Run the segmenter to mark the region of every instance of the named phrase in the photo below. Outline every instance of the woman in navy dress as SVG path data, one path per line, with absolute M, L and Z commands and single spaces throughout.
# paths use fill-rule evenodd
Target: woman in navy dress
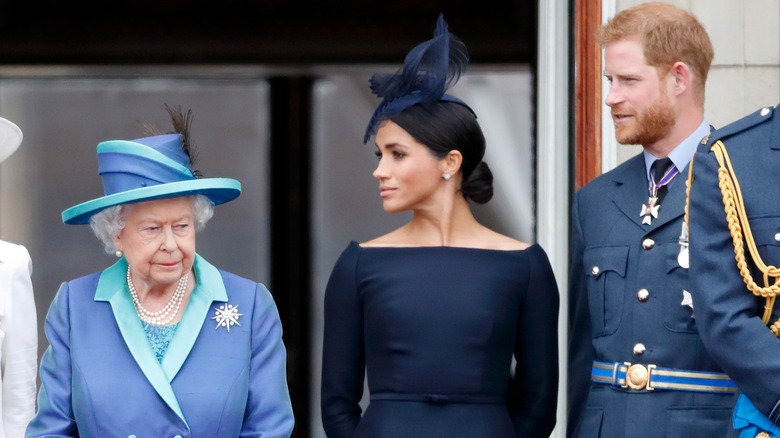
M 413 220 L 395 231 L 365 243 L 351 242 L 336 263 L 326 290 L 322 390 L 322 418 L 328 438 L 359 437 L 383 438 L 448 437 L 548 437 L 554 427 L 558 380 L 557 341 L 558 290 L 547 256 L 540 246 L 527 244 L 497 233 L 477 223 L 470 210 L 468 200 L 482 204 L 492 198 L 492 175 L 483 160 L 485 141 L 474 114 L 464 102 L 443 92 L 456 81 L 468 61 L 464 44 L 447 32 L 447 25 L 440 16 L 434 38 L 418 46 L 407 55 L 403 69 L 394 75 L 373 75 L 371 89 L 383 99 L 368 126 L 365 141 L 375 133 L 379 164 L 374 172 L 386 212 L 413 211 Z M 370 401 L 365 413 L 359 406 L 367 373 Z

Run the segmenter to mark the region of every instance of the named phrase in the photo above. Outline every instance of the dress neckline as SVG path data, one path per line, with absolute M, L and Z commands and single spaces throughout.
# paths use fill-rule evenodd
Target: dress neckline
M 353 240 L 350 244 L 358 247 L 363 250 L 409 250 L 413 249 L 428 250 L 434 250 L 438 249 L 442 250 L 465 251 L 478 251 L 485 252 L 508 253 L 522 253 L 538 246 L 538 243 L 534 243 L 523 249 L 508 250 L 487 248 L 479 248 L 455 246 L 445 246 L 441 245 L 437 246 L 363 246 L 358 242 Z

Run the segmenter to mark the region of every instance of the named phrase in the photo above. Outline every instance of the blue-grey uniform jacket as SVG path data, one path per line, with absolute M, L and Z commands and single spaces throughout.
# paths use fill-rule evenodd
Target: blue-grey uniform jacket
M 764 108 L 713 133 L 708 144 L 700 147 L 694 158 L 694 176 L 690 196 L 690 271 L 693 280 L 691 287 L 697 322 L 703 343 L 711 355 L 729 375 L 760 412 L 776 424 L 780 424 L 780 342 L 761 321 L 765 300 L 748 291 L 735 261 L 735 253 L 718 182 L 718 165 L 710 147 L 715 141 L 722 141 L 727 150 L 741 189 L 749 224 L 760 256 L 767 265 L 780 266 L 780 115 L 776 109 Z M 757 284 L 764 285 L 763 276 L 753 268 L 750 273 Z M 748 266 L 754 265 L 746 248 Z M 775 311 L 771 322 L 777 321 L 780 312 Z
M 725 436 L 731 411 L 735 400 L 734 395 L 670 390 L 636 390 L 591 381 L 592 362 L 638 364 L 691 371 L 721 371 L 702 345 L 691 305 L 684 304 L 685 292 L 691 290 L 688 271 L 678 264 L 679 238 L 686 198 L 684 179 L 687 166 L 673 183 L 661 205 L 659 216 L 649 225 L 644 225 L 640 216 L 642 205 L 648 203 L 648 185 L 643 155 L 639 154 L 613 170 L 593 180 L 575 195 L 572 214 L 572 266 L 570 282 L 569 436 L 594 437 L 710 437 Z

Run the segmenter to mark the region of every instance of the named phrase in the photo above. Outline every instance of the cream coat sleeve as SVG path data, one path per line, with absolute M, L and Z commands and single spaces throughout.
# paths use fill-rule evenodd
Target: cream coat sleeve
M 37 368 L 37 319 L 31 280 L 32 264 L 28 251 L 22 246 L 0 241 L 0 384 L 2 385 L 0 393 L 0 437 L 11 438 L 23 437 L 27 424 L 34 414 Z

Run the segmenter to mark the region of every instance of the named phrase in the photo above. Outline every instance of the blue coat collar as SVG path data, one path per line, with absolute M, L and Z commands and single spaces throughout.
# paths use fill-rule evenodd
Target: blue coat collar
M 161 397 L 182 420 L 186 421 L 170 384 L 182 366 L 193 346 L 207 317 L 212 301 L 227 302 L 227 294 L 219 271 L 204 259 L 196 254 L 193 268 L 196 280 L 196 284 L 181 321 L 161 363 L 156 359 L 130 296 L 126 281 L 127 262 L 123 257 L 112 266 L 102 272 L 95 292 L 95 301 L 105 301 L 109 302 L 124 340 L 133 356 L 146 377 Z

